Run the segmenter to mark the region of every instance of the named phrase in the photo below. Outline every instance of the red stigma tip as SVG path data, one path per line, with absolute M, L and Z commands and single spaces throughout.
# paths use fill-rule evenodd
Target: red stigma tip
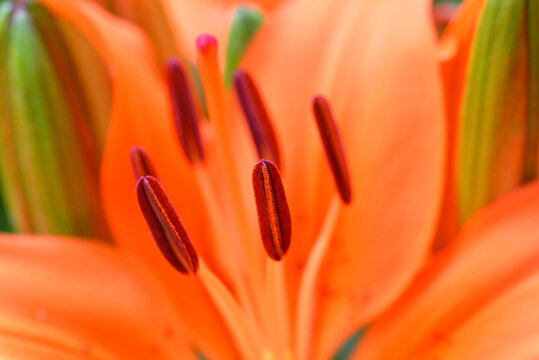
M 237 70 L 234 74 L 234 87 L 243 113 L 246 119 L 254 142 L 256 147 L 259 158 L 264 159 L 268 159 L 272 161 L 280 168 L 280 154 L 277 140 L 275 132 L 259 92 L 252 78 L 245 71 Z
M 198 270 L 198 256 L 178 215 L 175 209 L 158 180 L 150 176 L 146 176 L 139 179 L 136 186 L 136 190 L 139 206 L 154 239 L 162 254 L 173 267 L 183 274 L 196 274 Z
M 196 46 L 199 51 L 203 53 L 207 53 L 209 51 L 213 49 L 217 49 L 217 41 L 215 37 L 211 35 L 207 34 L 202 34 L 197 37 L 196 42 Z
M 136 146 L 131 149 L 131 162 L 136 181 L 141 177 L 146 176 L 150 176 L 158 178 L 154 167 L 146 151 L 142 147 Z
M 254 166 L 252 176 L 253 189 L 255 198 L 258 216 L 260 231 L 264 247 L 269 257 L 276 261 L 281 260 L 288 250 L 291 239 L 291 220 L 290 213 L 279 171 L 275 164 L 267 160 L 262 160 Z
M 194 164 L 204 160 L 204 152 L 199 131 L 199 119 L 193 103 L 189 86 L 185 73 L 180 63 L 177 59 L 169 59 L 166 63 L 166 76 L 172 108 L 173 118 L 176 132 L 184 153 L 191 164 Z
M 323 96 L 318 95 L 313 98 L 313 109 L 321 138 L 325 151 L 341 200 L 346 204 L 351 203 L 351 183 L 346 159 L 338 128 L 333 117 L 329 103 Z

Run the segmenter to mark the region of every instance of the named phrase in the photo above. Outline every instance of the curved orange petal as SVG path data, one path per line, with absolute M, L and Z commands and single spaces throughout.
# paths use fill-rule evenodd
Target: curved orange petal
M 55 345 L 37 343 L 31 339 L 28 340 L 19 338 L 20 337 L 4 336 L 0 335 L 0 358 L 11 359 L 29 359 L 52 360 L 65 360 L 88 359 L 88 356 L 82 352 L 72 352 L 72 351 L 59 348 Z
M 294 233 L 288 258 L 291 293 L 295 292 L 299 272 L 320 226 L 333 187 L 323 160 L 321 147 L 309 107 L 311 97 L 318 92 L 325 93 L 332 103 L 336 117 L 340 123 L 351 169 L 353 205 L 344 210 L 321 272 L 318 290 L 317 336 L 315 340 L 317 358 L 327 358 L 347 335 L 369 320 L 391 302 L 404 288 L 418 269 L 427 253 L 437 220 L 443 180 L 444 138 L 444 119 L 440 76 L 435 51 L 435 34 L 430 22 L 430 2 L 419 0 L 410 2 L 392 1 L 377 2 L 353 1 L 335 3 L 319 1 L 298 1 L 280 9 L 255 38 L 246 59 L 246 64 L 266 94 L 284 150 L 285 184 L 293 215 Z
M 19 358 L 54 358 L 145 359 L 149 358 L 174 359 L 178 357 L 194 358 L 194 354 L 183 340 L 176 310 L 167 294 L 147 269 L 134 259 L 119 252 L 112 247 L 78 239 L 46 236 L 10 235 L 2 234 L 0 238 L 0 346 L 0 355 L 20 356 Z
M 536 266 L 534 273 L 517 282 L 509 289 L 478 312 L 452 333 L 446 342 L 442 342 L 431 350 L 424 358 L 429 359 L 435 358 L 467 360 L 482 359 L 531 359 L 539 357 L 539 329 L 537 325 L 539 318 L 539 308 L 537 304 L 539 300 L 539 268 Z
M 437 237 L 434 246 L 434 251 L 438 251 L 446 245 L 448 241 L 452 239 L 458 230 L 458 222 L 455 168 L 456 164 L 457 138 L 461 105 L 461 99 L 466 79 L 468 59 L 473 42 L 476 27 L 486 0 L 468 0 L 463 2 L 449 23 L 441 39 L 440 48 L 441 66 L 447 115 L 447 141 L 449 146 L 446 164 L 446 183 L 441 220 L 438 229 Z
M 529 186 L 510 193 L 473 216 L 463 228 L 455 240 L 425 268 L 397 304 L 374 324 L 363 339 L 355 359 L 432 359 L 432 354 L 438 354 L 440 358 L 477 359 L 494 357 L 496 349 L 503 350 L 500 354 L 508 354 L 521 344 L 523 353 L 535 349 L 531 341 L 537 342 L 537 309 L 539 265 L 539 228 L 536 223 L 539 213 L 539 183 Z M 508 356 L 507 358 L 528 358 L 519 356 Z
M 151 48 L 139 31 L 125 22 L 119 21 L 92 4 L 83 1 L 77 2 L 77 8 L 67 6 L 64 2 L 46 0 L 47 4 L 55 11 L 76 24 L 80 29 L 96 46 L 111 69 L 113 81 L 113 97 L 112 112 L 102 164 L 102 180 L 103 202 L 113 237 L 121 249 L 135 254 L 152 266 L 173 296 L 177 307 L 181 310 L 181 320 L 193 343 L 211 357 L 234 358 L 236 353 L 227 331 L 208 296 L 197 278 L 180 275 L 168 264 L 155 245 L 138 207 L 135 194 L 135 180 L 130 161 L 130 151 L 133 146 L 139 145 L 145 148 L 156 166 L 158 175 L 178 209 L 199 253 L 206 254 L 210 252 L 205 246 L 207 226 L 196 184 L 187 163 L 182 156 L 175 138 L 164 88 Z

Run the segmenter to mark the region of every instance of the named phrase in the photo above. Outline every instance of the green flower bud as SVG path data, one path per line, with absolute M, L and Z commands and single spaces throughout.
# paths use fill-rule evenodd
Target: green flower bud
M 537 143 L 539 111 L 539 39 L 538 26 L 539 16 L 537 0 L 489 0 L 486 4 L 479 23 L 470 60 L 461 115 L 458 168 L 459 219 L 462 223 L 476 210 L 498 196 L 524 182 L 536 177 L 538 161 Z
M 100 159 L 104 144 L 110 109 L 111 88 L 109 76 L 98 56 L 80 33 L 69 24 L 55 18 L 37 2 L 31 1 L 18 2 L 5 1 L 0 4 L 0 113 L 0 165 L 1 193 L 9 225 L 15 232 L 31 232 L 106 237 L 107 232 L 99 200 L 98 183 Z
M 250 41 L 263 22 L 263 16 L 255 10 L 245 6 L 240 6 L 235 12 L 229 35 L 226 56 L 226 60 L 224 76 L 225 85 L 229 87 L 234 71 L 238 65 Z

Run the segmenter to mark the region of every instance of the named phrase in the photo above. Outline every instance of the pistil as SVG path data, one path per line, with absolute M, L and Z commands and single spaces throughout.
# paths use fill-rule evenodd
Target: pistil
M 238 176 L 239 171 L 237 162 L 233 152 L 232 136 L 229 125 L 226 102 L 226 96 L 217 56 L 217 42 L 215 38 L 209 35 L 200 35 L 197 40 L 197 63 L 206 99 L 210 123 L 214 130 L 216 145 L 216 152 L 223 176 L 220 182 L 226 191 L 219 194 L 225 198 L 225 204 L 231 207 L 223 210 L 231 216 L 230 222 L 234 225 L 232 229 L 237 231 L 242 251 L 240 258 L 245 272 L 248 276 L 249 284 L 260 308 L 263 308 L 263 286 L 264 278 L 262 274 L 262 267 L 260 261 L 261 255 L 251 238 L 250 224 Z

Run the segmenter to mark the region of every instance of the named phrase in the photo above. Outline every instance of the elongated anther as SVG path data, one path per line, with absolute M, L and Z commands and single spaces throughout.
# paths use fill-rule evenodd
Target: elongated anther
M 199 120 L 192 98 L 188 82 L 184 71 L 178 59 L 169 59 L 166 64 L 166 76 L 173 113 L 173 119 L 177 135 L 183 150 L 189 162 L 194 164 L 204 160 L 204 152 L 200 136 L 199 127 Z
M 313 98 L 313 109 L 321 138 L 325 151 L 334 179 L 337 189 L 343 203 L 348 204 L 351 202 L 352 193 L 351 192 L 351 184 L 348 166 L 346 159 L 344 150 L 338 128 L 336 124 L 328 101 L 322 96 L 318 95 Z
M 158 180 L 151 176 L 146 176 L 139 179 L 136 186 L 137 197 L 140 208 L 153 237 L 157 245 L 164 256 L 171 265 L 180 272 L 184 274 L 196 274 L 198 270 L 198 256 L 178 215 L 175 209 Z
M 154 167 L 147 153 L 141 146 L 136 146 L 131 149 L 131 162 L 136 181 L 141 177 L 147 176 L 151 176 L 157 178 L 157 175 Z
M 275 163 L 280 169 L 280 155 L 276 135 L 270 119 L 265 107 L 262 99 L 253 80 L 246 71 L 237 70 L 234 75 L 234 86 L 241 108 L 246 119 L 260 159 L 268 159 Z
M 268 160 L 262 160 L 255 165 L 252 176 L 253 187 L 257 210 L 261 236 L 264 247 L 269 257 L 276 261 L 281 260 L 288 250 L 291 238 L 291 222 L 290 213 L 279 171 L 275 164 Z

